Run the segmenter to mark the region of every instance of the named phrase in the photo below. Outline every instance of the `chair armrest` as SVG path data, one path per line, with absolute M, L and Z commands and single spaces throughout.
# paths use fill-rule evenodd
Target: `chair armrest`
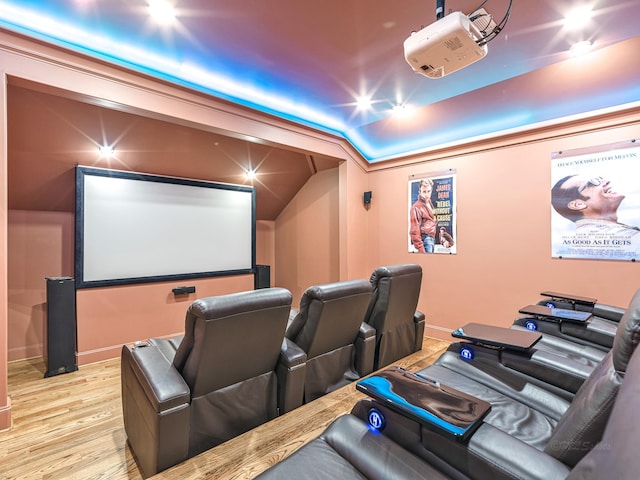
M 142 344 L 131 347 L 127 345 L 123 346 L 122 355 L 122 381 L 129 383 L 133 381 L 138 382 L 146 396 L 147 402 L 159 413 L 190 403 L 190 390 L 183 378 L 159 349 L 152 345 Z M 126 365 L 130 366 L 130 370 L 123 370 Z
M 605 304 L 595 304 L 593 308 L 593 314 L 596 316 L 615 322 L 619 322 L 627 309 L 623 308 Z
M 361 377 L 368 375 L 373 371 L 374 367 L 376 340 L 376 329 L 365 322 L 362 322 L 355 344 L 356 355 L 355 356 L 355 366 L 356 370 Z
M 417 310 L 416 310 L 414 314 L 415 333 L 415 337 L 414 352 L 422 350 L 422 346 L 424 339 L 424 333 L 426 321 L 425 318 L 425 314 Z
M 144 346 L 123 346 L 121 357 L 121 373 L 123 416 L 125 431 L 132 449 L 145 476 L 149 476 L 185 460 L 188 456 L 190 424 L 190 390 L 183 378 L 166 358 L 159 349 L 152 345 L 145 344 Z
M 378 372 L 373 375 L 356 382 L 356 388 L 390 409 L 431 429 L 435 429 L 445 435 L 462 442 L 466 441 L 481 424 L 491 408 L 491 403 L 424 376 L 394 365 Z
M 358 337 L 364 339 L 373 338 L 371 337 L 375 338 L 376 334 L 376 329 L 367 323 L 366 322 L 362 322 L 362 323 L 359 330 Z
M 301 348 L 288 338 L 284 338 L 282 343 L 280 355 L 276 371 L 278 382 L 278 406 L 280 415 L 286 413 L 302 405 L 303 401 L 305 380 L 307 355 Z
M 307 357 L 306 353 L 296 343 L 286 337 L 282 343 L 280 354 L 279 363 L 288 368 L 293 368 L 302 366 L 306 363 Z

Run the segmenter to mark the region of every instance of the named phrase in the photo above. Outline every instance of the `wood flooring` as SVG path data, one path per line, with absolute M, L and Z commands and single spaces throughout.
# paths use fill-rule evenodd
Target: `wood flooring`
M 114 359 L 83 366 L 75 372 L 44 378 L 45 366 L 42 359 L 30 359 L 9 363 L 9 386 L 13 427 L 0 433 L 0 480 L 52 479 L 78 480 L 101 479 L 143 479 L 126 441 L 122 417 L 120 390 L 120 360 Z M 351 384 L 197 456 L 156 475 L 151 479 L 251 479 L 321 433 L 332 420 L 349 411 L 363 395 Z M 414 371 L 428 366 L 446 349 L 448 342 L 425 337 L 423 350 L 394 363 Z

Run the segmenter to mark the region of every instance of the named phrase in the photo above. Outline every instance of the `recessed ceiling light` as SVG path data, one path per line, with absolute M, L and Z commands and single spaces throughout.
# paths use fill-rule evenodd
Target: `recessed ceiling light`
M 245 177 L 250 180 L 253 180 L 256 176 L 256 171 L 253 169 L 247 169 L 245 172 Z
M 405 104 L 398 104 L 393 107 L 393 116 L 397 118 L 405 118 L 409 116 L 413 113 L 414 109 L 412 106 Z
M 370 110 L 372 106 L 371 99 L 371 98 L 364 96 L 362 96 L 356 100 L 356 107 L 358 110 L 365 111 Z
M 573 30 L 578 29 L 584 27 L 588 23 L 592 16 L 592 12 L 591 7 L 587 6 L 578 7 L 568 12 L 568 13 L 565 17 L 565 28 Z
M 578 56 L 586 53 L 590 51 L 592 47 L 592 42 L 587 40 L 583 41 L 581 41 L 576 43 L 571 46 L 570 51 L 571 55 L 576 56 Z
M 108 145 L 104 145 L 99 147 L 99 152 L 100 156 L 105 157 L 111 157 L 114 155 L 115 151 L 113 147 Z
M 158 23 L 167 25 L 174 22 L 176 17 L 175 10 L 173 4 L 166 0 L 149 0 L 149 11 L 151 15 Z

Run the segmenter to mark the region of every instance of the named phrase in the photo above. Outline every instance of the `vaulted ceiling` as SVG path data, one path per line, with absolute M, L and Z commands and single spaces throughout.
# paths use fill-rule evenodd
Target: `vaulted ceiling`
M 313 174 L 337 167 L 339 160 L 319 155 L 312 155 L 247 141 L 198 129 L 94 105 L 55 94 L 10 84 L 8 88 L 7 124 L 8 128 L 8 200 L 10 210 L 24 210 L 73 212 L 75 207 L 75 166 L 80 165 L 244 185 L 253 185 L 256 190 L 256 216 L 258 220 L 274 220 Z M 98 155 L 97 143 L 104 140 L 117 143 L 116 153 L 111 157 Z M 256 169 L 260 173 L 254 180 L 245 177 L 246 169 Z
M 640 4 L 635 0 L 586 0 L 582 1 L 514 0 L 509 20 L 502 32 L 488 44 L 488 55 L 477 63 L 435 81 L 413 73 L 403 56 L 403 41 L 414 31 L 435 21 L 435 0 L 172 0 L 176 17 L 172 25 L 155 24 L 149 14 L 149 0 L 34 0 L 0 1 L 0 27 L 23 34 L 209 94 L 345 137 L 371 163 L 422 152 L 436 147 L 577 116 L 593 111 L 623 108 L 640 100 L 640 23 Z M 470 13 L 482 4 L 498 23 L 507 11 L 509 0 L 447 0 L 444 10 Z M 569 30 L 563 20 L 568 10 L 583 3 L 591 7 L 593 16 L 581 29 Z M 591 41 L 591 52 L 572 58 L 568 48 L 578 40 Z M 394 105 L 410 106 L 410 115 L 399 119 L 392 115 Z M 359 110 L 356 104 L 359 97 L 369 97 L 371 109 Z

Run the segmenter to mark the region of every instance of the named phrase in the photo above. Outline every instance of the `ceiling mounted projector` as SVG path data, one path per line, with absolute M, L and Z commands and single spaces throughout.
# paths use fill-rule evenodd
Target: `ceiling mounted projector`
M 477 27 L 467 16 L 460 12 L 454 12 L 414 33 L 404 41 L 404 51 L 405 59 L 416 73 L 435 79 L 448 75 L 481 59 L 487 54 L 486 42 L 483 42 L 484 36 Z

